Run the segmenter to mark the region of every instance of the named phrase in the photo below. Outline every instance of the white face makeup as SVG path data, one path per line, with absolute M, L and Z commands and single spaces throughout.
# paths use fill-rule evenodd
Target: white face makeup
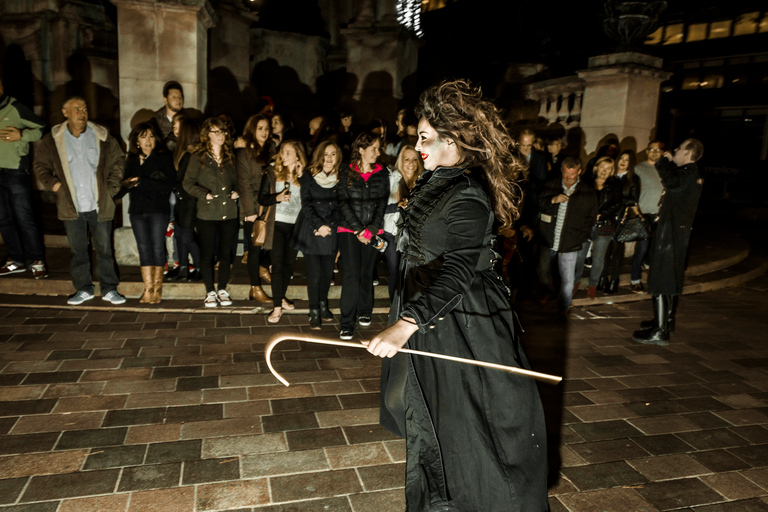
M 270 134 L 270 129 L 269 122 L 265 119 L 261 119 L 263 120 L 258 121 L 255 132 L 255 139 L 259 146 L 263 146 L 267 140 Z
M 138 135 L 138 141 L 139 147 L 141 151 L 145 156 L 149 156 L 155 147 L 156 145 L 156 140 L 154 134 L 150 131 L 146 131 Z
M 416 150 L 420 153 L 426 169 L 433 170 L 442 166 L 446 167 L 456 165 L 459 161 L 459 157 L 457 148 L 455 144 L 451 139 L 445 138 L 441 138 L 438 133 L 429 123 L 426 119 L 422 118 L 419 123 L 418 128 L 418 141 L 416 145 Z
M 337 151 L 334 146 L 328 145 L 324 152 L 323 167 L 323 171 L 327 173 L 333 171 L 337 161 Z

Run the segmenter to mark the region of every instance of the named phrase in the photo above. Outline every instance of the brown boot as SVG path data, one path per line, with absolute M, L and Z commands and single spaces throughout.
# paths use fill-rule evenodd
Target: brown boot
M 251 286 L 249 294 L 249 300 L 258 300 L 259 302 L 266 303 L 272 302 L 272 300 L 264 291 L 261 286 Z
M 153 292 L 150 299 L 149 304 L 158 304 L 161 302 L 162 294 L 162 290 L 164 274 L 164 268 L 160 266 L 161 267 L 151 267 L 153 270 Z
M 588 286 L 587 291 L 587 297 L 590 299 L 594 299 L 596 298 L 596 294 L 597 288 L 596 286 Z
M 271 275 L 267 268 L 260 266 L 259 269 L 259 274 L 260 278 L 263 282 L 267 284 L 271 284 Z
M 141 266 L 141 271 L 142 279 L 144 286 L 144 291 L 139 301 L 141 303 L 150 303 L 151 298 L 154 292 L 153 273 L 154 267 L 146 266 Z

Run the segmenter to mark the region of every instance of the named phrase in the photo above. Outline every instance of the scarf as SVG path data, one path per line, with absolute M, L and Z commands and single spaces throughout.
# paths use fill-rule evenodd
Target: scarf
M 319 185 L 323 188 L 333 188 L 338 181 L 338 174 L 334 173 L 329 175 L 322 171 L 321 171 L 314 175 L 314 179 L 318 185 Z

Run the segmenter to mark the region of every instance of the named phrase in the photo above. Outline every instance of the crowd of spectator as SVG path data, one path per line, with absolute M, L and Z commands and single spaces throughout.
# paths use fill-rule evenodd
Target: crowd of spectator
M 7 126 L 0 126 L 0 228 L 7 254 L 0 276 L 30 270 L 35 279 L 47 278 L 43 241 L 32 211 L 30 169 L 45 189 L 55 192 L 58 218 L 63 222 L 71 249 L 71 274 L 75 292 L 67 301 L 74 306 L 94 298 L 89 241 L 92 237 L 102 299 L 122 305 L 112 246 L 112 227 L 117 199 L 129 200 L 128 214 L 137 245 L 144 290 L 139 302 L 153 304 L 161 302 L 163 281 L 202 281 L 206 289 L 204 307 L 229 306 L 233 302 L 227 290 L 239 231 L 243 227 L 244 257 L 250 283 L 249 298 L 273 306 L 267 321 L 279 323 L 282 313 L 295 307 L 286 295 L 299 251 L 307 266 L 310 327 L 316 329 L 334 318 L 328 307 L 328 292 L 339 265 L 342 269 L 340 338 L 351 339 L 356 325 L 370 325 L 378 261 L 386 260 L 390 297 L 394 290 L 399 264 L 397 241 L 400 215 L 424 168 L 420 154 L 415 149 L 418 121 L 409 108 L 397 112 L 395 133 L 387 134 L 387 122 L 376 118 L 361 129 L 354 127 L 352 113 L 342 110 L 332 119 L 322 115 L 310 119 L 306 136 L 266 97 L 261 111 L 250 117 L 240 135 L 227 115 L 203 119 L 185 110 L 183 87 L 173 80 L 163 86 L 163 105 L 149 121 L 136 124 L 128 137 L 127 155 L 106 129 L 89 121 L 85 99 L 69 97 L 61 109 L 66 120 L 42 136 L 45 123 L 0 88 L 0 109 Z M 618 140 L 609 140 L 585 166 L 558 138 L 542 139 L 526 128 L 514 135 L 516 149 L 527 163 L 527 171 L 514 178 L 523 190 L 523 208 L 514 229 L 499 232 L 501 271 L 512 287 L 513 299 L 531 290 L 540 301 L 556 295 L 562 312 L 566 314 L 588 268 L 587 298 L 617 293 L 626 245 L 615 240 L 616 230 L 626 217 L 644 216 L 653 224 L 664 188 L 656 168 L 664 148 L 660 142 L 651 141 L 640 164 L 634 150 L 619 151 Z M 647 265 L 650 237 L 635 242 L 630 290 L 643 293 L 642 271 Z M 36 140 L 35 159 L 30 163 L 29 145 Z M 271 298 L 261 287 L 271 283 Z

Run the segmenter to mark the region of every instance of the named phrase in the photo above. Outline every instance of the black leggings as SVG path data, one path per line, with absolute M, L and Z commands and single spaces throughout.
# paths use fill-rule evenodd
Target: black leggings
M 273 238 L 271 252 L 272 269 L 271 276 L 271 288 L 273 299 L 273 307 L 282 307 L 282 299 L 284 298 L 292 276 L 298 251 L 289 246 L 289 242 L 295 225 L 276 221 L 275 220 L 274 225 Z M 249 262 L 251 257 L 249 253 Z
M 197 229 L 199 237 L 201 254 L 201 275 L 206 288 L 206 292 L 215 291 L 213 271 L 215 253 L 218 257 L 219 264 L 218 279 L 218 289 L 226 289 L 230 275 L 230 257 L 232 242 L 237 235 L 239 224 L 239 220 L 235 218 L 221 221 L 213 221 L 197 219 Z M 218 234 L 218 245 L 215 243 Z
M 343 267 L 343 276 L 341 298 L 341 315 L 340 326 L 341 330 L 354 330 L 357 316 L 371 316 L 373 307 L 373 271 L 379 256 L 378 251 L 369 244 L 362 244 L 353 233 L 338 233 L 338 241 Z

